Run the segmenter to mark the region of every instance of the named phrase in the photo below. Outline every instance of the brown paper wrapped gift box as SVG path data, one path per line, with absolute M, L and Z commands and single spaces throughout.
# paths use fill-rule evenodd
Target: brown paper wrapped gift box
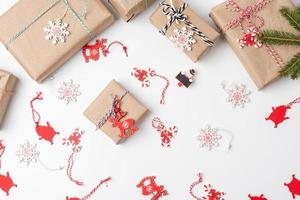
M 85 31 L 77 19 L 68 11 L 63 21 L 69 24 L 68 30 L 72 33 L 66 38 L 66 42 L 55 45 L 52 42 L 45 39 L 46 34 L 43 29 L 47 26 L 49 20 L 55 20 L 61 17 L 66 11 L 66 7 L 62 0 L 37 20 L 8 46 L 8 49 L 32 78 L 33 79 L 39 82 L 43 81 L 45 78 L 56 70 L 62 65 L 83 46 L 90 40 L 89 34 Z M 0 40 L 5 44 L 18 32 L 26 25 L 28 24 L 43 11 L 54 2 L 50 0 L 34 0 L 34 4 L 32 0 L 19 0 L 16 4 L 0 17 Z M 100 32 L 107 28 L 114 20 L 113 16 L 107 8 L 98 0 L 89 0 L 86 19 L 82 19 L 87 27 L 91 30 L 93 36 L 97 36 Z M 82 13 L 83 7 L 82 1 L 74 1 L 68 0 L 69 3 L 74 11 L 79 15 Z
M 96 126 L 101 118 L 106 114 L 111 107 L 112 102 L 111 101 L 111 95 L 116 95 L 120 98 L 126 90 L 121 87 L 115 80 L 112 80 L 104 89 L 98 96 L 88 107 L 84 112 L 84 115 Z M 130 118 L 135 119 L 136 123 L 147 113 L 148 109 L 131 95 L 129 92 L 121 101 L 121 109 L 127 113 L 126 118 Z M 119 129 L 115 127 L 115 128 L 107 121 L 100 129 L 108 136 L 117 144 L 119 144 L 125 140 L 119 137 Z
M 12 95 L 14 94 L 17 81 L 17 77 L 16 77 L 12 74 L 6 71 L 0 69 L 0 127 L 2 123 L 10 100 Z
M 230 11 L 225 6 L 225 2 L 211 9 L 213 10 L 210 15 L 218 27 L 223 31 L 225 38 L 238 57 L 245 68 L 258 88 L 260 89 L 279 77 L 279 72 L 280 68 L 274 60 L 268 53 L 264 47 L 259 48 L 249 47 L 240 48 L 237 39 L 242 38 L 242 32 L 240 27 L 234 28 L 224 31 L 224 26 L 232 20 L 238 17 L 238 13 Z M 264 19 L 264 25 L 260 30 L 268 29 L 280 30 L 295 33 L 295 31 L 279 13 L 279 9 L 284 6 L 289 8 L 294 7 L 293 3 L 289 0 L 275 0 L 265 6 L 262 10 L 256 14 Z M 299 48 L 290 46 L 275 46 L 275 45 L 271 47 L 277 52 L 284 62 L 285 62 L 292 58 L 293 55 L 300 50 Z M 258 1 L 255 0 L 236 0 L 239 6 L 244 9 L 248 6 L 253 5 Z
M 216 31 L 209 25 L 188 6 L 183 12 L 187 17 L 189 21 L 208 37 L 212 42 L 216 42 L 220 35 L 217 31 Z M 194 38 L 196 41 L 196 43 L 192 45 L 192 49 L 193 50 L 189 51 L 184 50 L 185 54 L 189 56 L 191 60 L 195 62 L 198 61 L 201 56 L 207 51 L 209 47 L 198 35 L 197 37 L 194 33 Z M 163 7 L 161 4 L 156 10 L 150 17 L 150 21 L 154 26 L 160 30 L 162 30 L 165 25 L 168 21 L 169 20 L 166 15 L 164 15 L 163 11 Z M 185 24 L 181 22 L 177 24 L 175 21 L 169 28 L 166 33 L 166 36 L 169 37 L 174 34 L 173 33 L 174 29 L 176 28 L 180 29 L 181 27 L 186 26 Z M 174 6 L 178 9 L 183 3 L 182 1 L 178 0 L 172 0 Z M 171 3 L 168 1 L 162 1 L 169 4 Z
M 125 21 L 128 22 L 140 13 L 145 10 L 148 6 L 152 5 L 155 1 L 156 0 L 109 0 L 109 2 L 112 6 Z

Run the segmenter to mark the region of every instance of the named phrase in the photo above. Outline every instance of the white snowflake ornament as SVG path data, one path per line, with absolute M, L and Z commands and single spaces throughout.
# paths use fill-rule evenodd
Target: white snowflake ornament
M 223 139 L 222 138 L 222 136 L 218 134 L 218 129 L 214 128 L 213 128 L 209 125 L 207 125 L 204 129 L 200 129 L 199 132 L 201 133 L 197 136 L 197 140 L 201 141 L 200 142 L 200 146 L 203 148 L 208 148 L 209 152 L 210 151 L 214 148 L 212 147 L 218 147 L 219 145 L 219 140 Z
M 68 80 L 70 81 L 65 81 L 61 83 L 60 88 L 59 86 L 57 93 L 58 91 L 58 99 L 61 100 L 65 101 L 66 104 L 69 104 L 71 102 L 77 102 L 77 97 L 81 95 L 81 92 L 79 90 L 80 85 L 73 82 L 73 80 Z
M 36 163 L 38 161 L 40 153 L 37 149 L 37 144 L 31 144 L 28 140 L 25 144 L 21 144 L 19 147 L 19 149 L 16 154 L 19 159 L 20 164 L 21 163 L 25 163 L 28 167 L 32 162 Z
M 245 104 L 250 102 L 251 101 L 250 97 L 251 91 L 248 90 L 245 84 L 234 84 L 227 88 L 225 83 L 222 83 L 222 85 L 223 89 L 227 92 L 228 96 L 226 100 L 232 104 L 234 108 L 239 106 L 243 108 L 245 107 Z
M 66 23 L 65 23 L 60 19 L 58 19 L 54 21 L 51 20 L 49 21 L 47 26 L 44 28 L 44 32 L 47 34 L 45 38 L 47 40 L 52 40 L 53 44 L 55 44 L 55 45 L 59 42 L 64 43 L 66 40 L 66 36 L 69 36 L 70 34 L 70 33 L 67 29 L 69 25 Z
M 183 50 L 191 51 L 192 49 L 192 45 L 197 42 L 196 41 L 193 37 L 194 32 L 192 31 L 187 30 L 187 28 L 186 27 L 182 27 L 182 29 L 179 29 L 175 28 L 174 31 L 174 35 L 170 36 L 170 40 L 175 43 L 175 45 L 179 48 Z

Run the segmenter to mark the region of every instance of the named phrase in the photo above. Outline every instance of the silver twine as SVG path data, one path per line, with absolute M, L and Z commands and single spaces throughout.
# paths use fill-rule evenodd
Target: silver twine
M 63 2 L 67 9 L 67 11 L 71 13 L 73 17 L 77 20 L 82 28 L 87 32 L 90 39 L 90 40 L 93 39 L 93 34 L 92 32 L 87 26 L 81 18 L 77 13 L 71 6 L 68 1 L 69 0 L 54 0 L 48 7 L 43 10 L 36 16 L 27 24 L 25 25 L 6 42 L 4 44 L 7 50 L 9 46 L 12 43 L 34 24 L 37 21 L 43 16 L 50 10 L 58 4 L 58 3 Z M 85 14 L 87 14 L 85 12 L 87 12 L 87 8 L 88 0 L 84 0 L 85 2 L 84 15 Z
M 165 26 L 164 26 L 162 30 L 158 31 L 162 34 L 165 35 L 168 29 L 172 24 L 174 22 L 182 22 L 186 25 L 197 35 L 210 47 L 214 46 L 214 42 L 212 41 L 202 32 L 195 26 L 189 21 L 187 15 L 183 14 L 183 12 L 188 5 L 187 3 L 183 3 L 178 10 L 175 6 L 165 3 L 161 3 L 162 6 L 164 6 L 162 10 L 164 15 L 168 16 L 169 19 Z

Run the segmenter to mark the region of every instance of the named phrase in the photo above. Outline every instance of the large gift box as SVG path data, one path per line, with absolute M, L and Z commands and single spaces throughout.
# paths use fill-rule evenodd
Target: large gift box
M 126 135 L 126 128 L 130 128 L 133 130 L 138 131 L 136 125 L 141 118 L 147 113 L 148 109 L 133 96 L 114 80 L 112 80 L 104 89 L 98 96 L 88 107 L 84 112 L 84 115 L 98 128 L 99 128 L 117 144 L 122 143 L 128 137 L 120 136 L 121 130 L 124 128 Z M 113 114 L 109 112 L 114 110 L 115 114 L 114 117 L 118 120 L 112 121 Z M 115 96 L 118 103 L 114 104 L 112 101 Z M 135 125 L 130 124 L 130 121 L 134 121 Z M 127 136 L 132 136 L 128 131 L 129 135 Z M 112 108 L 113 103 L 115 107 Z
M 112 6 L 125 21 L 128 22 L 140 13 L 146 9 L 147 9 L 147 7 L 151 5 L 156 1 L 154 0 L 109 0 L 109 2 Z
M 217 39 L 219 38 L 220 34 L 216 31 L 209 25 L 188 6 L 188 4 L 183 2 L 179 0 L 167 0 L 162 2 L 156 10 L 150 17 L 150 21 L 154 26 L 160 30 L 159 32 L 167 36 L 170 40 L 174 42 L 176 46 L 182 49 L 190 58 L 194 62 L 198 61 L 201 56 L 205 53 L 208 48 L 212 47 Z
M 296 47 L 288 46 L 284 46 L 266 45 L 259 42 L 256 37 L 260 30 L 279 30 L 295 33 L 295 31 L 279 13 L 280 8 L 285 7 L 291 8 L 294 7 L 293 3 L 289 0 L 229 0 L 213 8 L 210 15 L 218 27 L 220 28 L 229 44 L 236 54 L 258 88 L 260 89 L 279 77 L 279 71 L 284 65 L 284 63 L 291 59 L 297 50 Z
M 0 17 L 0 39 L 6 47 L 18 61 L 31 77 L 38 82 L 42 82 L 45 78 L 56 70 L 95 36 L 108 27 L 115 20 L 110 11 L 98 0 L 85 0 L 81 1 L 77 0 L 19 0 L 16 4 Z
M 17 78 L 12 74 L 6 71 L 2 70 L 0 70 L 0 127 L 2 123 L 9 103 L 12 95 L 14 94 L 17 81 Z

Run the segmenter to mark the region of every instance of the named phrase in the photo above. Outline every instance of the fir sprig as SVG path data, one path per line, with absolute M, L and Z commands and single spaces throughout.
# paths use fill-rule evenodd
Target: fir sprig
M 300 46 L 300 34 L 295 35 L 297 34 L 289 33 L 284 31 L 270 30 L 264 30 L 263 32 L 262 30 L 258 36 L 259 40 L 266 44 L 273 45 L 287 45 Z M 290 77 L 292 79 L 298 79 L 300 76 L 300 52 L 299 52 L 289 61 L 287 63 L 284 67 L 284 69 L 280 71 L 281 75 Z M 290 25 L 300 33 L 300 7 L 298 7 L 292 10 L 293 9 L 286 8 L 284 7 L 280 9 L 281 16 L 282 15 L 288 21 Z

